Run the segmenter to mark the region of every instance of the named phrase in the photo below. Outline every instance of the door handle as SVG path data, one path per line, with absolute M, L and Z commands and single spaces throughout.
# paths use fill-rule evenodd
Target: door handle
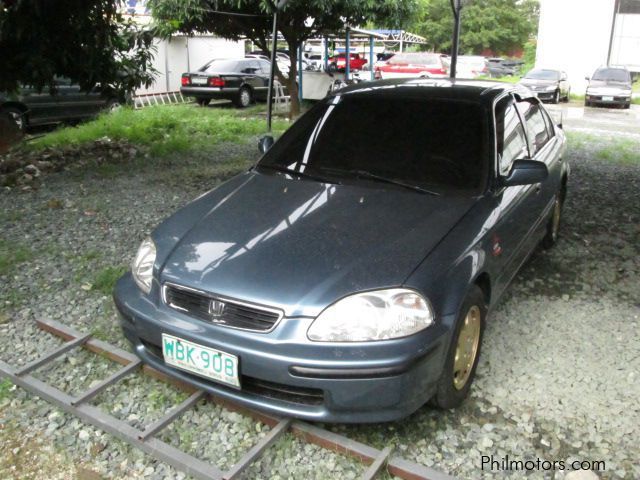
M 535 193 L 538 194 L 541 192 L 541 185 L 539 184 L 537 184 L 535 188 Z

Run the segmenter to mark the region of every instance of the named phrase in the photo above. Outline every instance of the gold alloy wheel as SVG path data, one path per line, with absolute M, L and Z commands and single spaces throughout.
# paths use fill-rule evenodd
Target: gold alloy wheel
M 464 318 L 464 322 L 460 330 L 456 347 L 453 369 L 453 380 L 454 386 L 458 391 L 464 388 L 468 380 L 476 358 L 478 350 L 480 338 L 481 320 L 481 315 L 480 308 L 476 305 L 472 305 Z

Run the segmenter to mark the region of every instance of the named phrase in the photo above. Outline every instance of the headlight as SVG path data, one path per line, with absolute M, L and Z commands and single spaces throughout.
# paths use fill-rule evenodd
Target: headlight
M 552 91 L 556 90 L 557 86 L 555 85 L 550 85 L 545 88 L 545 91 Z
M 156 257 L 156 248 L 151 238 L 146 238 L 141 244 L 132 265 L 132 271 L 133 277 L 136 283 L 143 292 L 148 293 L 150 292 L 153 272 L 153 267 Z
M 427 300 L 414 291 L 399 288 L 355 294 L 344 298 L 325 309 L 312 324 L 307 333 L 309 339 L 313 341 L 340 342 L 372 341 L 383 340 L 407 336 L 422 330 L 430 326 L 434 320 L 433 312 Z

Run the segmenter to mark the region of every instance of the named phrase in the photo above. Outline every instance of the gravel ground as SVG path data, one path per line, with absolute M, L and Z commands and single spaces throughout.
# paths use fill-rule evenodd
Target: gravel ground
M 472 398 L 461 409 L 445 413 L 425 407 L 403 422 L 369 426 L 330 426 L 335 430 L 379 447 L 392 443 L 403 457 L 465 478 L 522 477 L 522 472 L 482 472 L 481 455 L 520 460 L 605 460 L 602 478 L 640 479 L 640 407 L 636 399 L 640 396 L 640 285 L 640 200 L 640 141 L 636 141 L 635 163 L 615 161 L 616 140 L 609 135 L 576 141 L 568 156 L 573 169 L 560 241 L 550 252 L 538 251 L 524 267 L 490 319 Z M 0 193 L 1 246 L 22 252 L 21 263 L 0 269 L 0 359 L 21 365 L 61 342 L 37 330 L 32 321 L 37 318 L 52 318 L 125 347 L 105 283 L 127 265 L 140 239 L 164 217 L 211 186 L 256 157 L 255 142 L 244 145 L 228 145 L 194 158 L 165 161 L 159 166 L 131 168 L 126 176 L 107 169 L 99 174 L 64 172 L 47 175 L 37 190 L 24 193 L 14 190 Z M 183 474 L 4 382 L 0 386 L 0 478 L 71 478 L 83 467 L 109 478 L 184 478 Z M 201 404 L 163 432 L 162 439 L 226 468 L 268 431 L 268 427 L 211 404 Z M 247 474 L 246 478 L 356 478 L 364 469 L 360 463 L 285 435 Z M 111 389 L 92 402 L 136 426 L 152 421 L 185 396 L 166 385 L 137 375 L 127 380 L 127 391 Z M 74 352 L 57 361 L 56 368 L 35 373 L 67 391 L 88 387 L 118 368 L 111 362 L 88 352 Z M 564 478 L 565 472 L 531 472 L 527 478 Z M 598 154 L 606 147 L 614 152 L 613 158 Z

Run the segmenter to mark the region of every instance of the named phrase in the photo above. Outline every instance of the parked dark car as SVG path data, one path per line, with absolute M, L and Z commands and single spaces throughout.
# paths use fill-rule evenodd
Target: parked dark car
M 630 108 L 632 93 L 632 84 L 630 72 L 626 67 L 601 67 L 596 70 L 591 78 L 585 77 L 589 82 L 586 92 L 585 99 L 585 106 L 593 106 L 597 105 L 606 106 L 619 106 L 626 109 Z
M 506 60 L 498 57 L 488 58 L 488 70 L 491 77 L 502 77 L 513 76 L 517 74 L 518 70 L 517 65 L 514 64 L 513 61 Z
M 124 101 L 123 97 L 106 88 L 97 87 L 89 92 L 83 92 L 78 84 L 73 84 L 69 79 L 60 78 L 55 80 L 55 90 L 53 94 L 46 88 L 39 93 L 37 89 L 27 86 L 21 87 L 17 93 L 0 93 L 0 111 L 5 112 L 14 120 L 19 129 L 23 131 L 29 126 L 35 126 L 82 119 L 97 115 L 101 110 L 118 108 Z
M 225 99 L 233 101 L 238 107 L 243 108 L 248 106 L 256 99 L 266 99 L 268 90 L 270 63 L 262 58 L 239 58 L 237 59 L 214 59 L 196 71 L 182 74 L 180 91 L 183 95 L 195 97 L 197 102 L 201 105 L 206 105 L 213 99 Z
M 540 242 L 548 248 L 556 241 L 569 172 L 564 156 L 565 136 L 528 89 L 493 82 L 398 79 L 353 86 L 331 94 L 299 119 L 275 144 L 269 136 L 260 140 L 264 155 L 254 167 L 203 195 L 163 222 L 141 245 L 130 271 L 117 282 L 114 294 L 125 334 L 138 356 L 152 367 L 207 391 L 252 408 L 319 421 L 354 422 L 390 421 L 410 414 L 430 399 L 443 409 L 458 406 L 468 394 L 477 364 L 486 318 L 515 274 Z
M 532 69 L 518 82 L 522 85 L 527 87 L 536 93 L 537 97 L 544 101 L 550 101 L 556 104 L 562 100 L 567 102 L 569 101 L 571 86 L 568 80 L 567 74 L 563 71 L 550 69 Z

